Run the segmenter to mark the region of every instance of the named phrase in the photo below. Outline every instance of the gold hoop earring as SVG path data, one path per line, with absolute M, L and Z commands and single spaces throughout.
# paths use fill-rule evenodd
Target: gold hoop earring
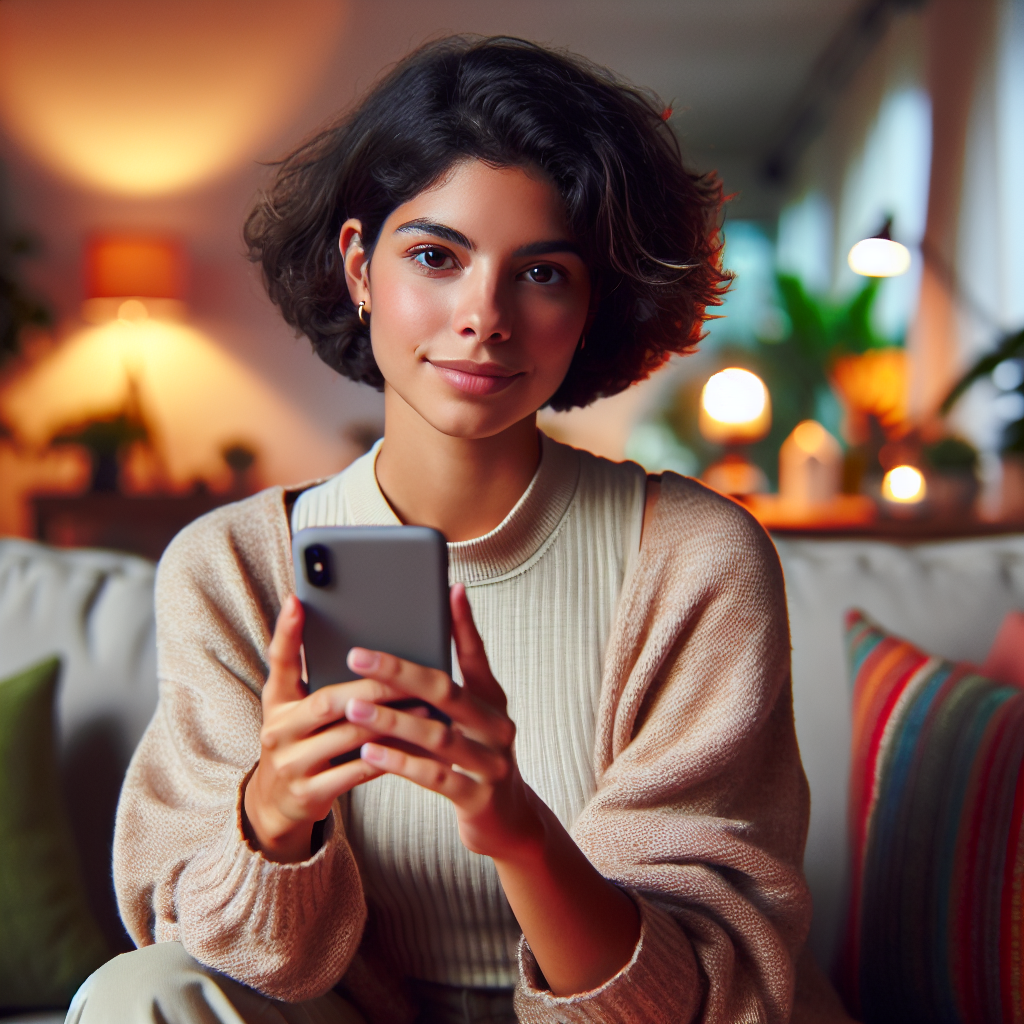
M 357 311 L 357 316 L 360 322 L 364 326 L 369 326 L 369 312 L 366 310 L 366 318 L 364 318 L 364 308 L 366 304 L 365 301 L 359 301 Z

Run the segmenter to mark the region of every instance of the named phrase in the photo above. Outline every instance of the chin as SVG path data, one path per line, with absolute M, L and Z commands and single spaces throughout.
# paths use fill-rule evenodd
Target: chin
M 450 437 L 469 440 L 485 439 L 499 434 L 531 413 L 526 413 L 521 416 L 512 418 L 474 415 L 457 415 L 430 417 L 424 417 L 430 425 L 440 432 Z

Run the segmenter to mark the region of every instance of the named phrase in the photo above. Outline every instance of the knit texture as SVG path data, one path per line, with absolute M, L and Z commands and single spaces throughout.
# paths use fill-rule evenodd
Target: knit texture
M 771 542 L 747 512 L 694 481 L 666 473 L 645 521 L 644 541 L 616 612 L 606 653 L 593 750 L 595 789 L 572 828 L 577 842 L 603 874 L 634 893 L 642 914 L 642 935 L 630 964 L 598 990 L 561 999 L 546 991 L 525 942 L 515 1004 L 521 1021 L 548 1024 L 571 1021 L 671 1024 L 788 1020 L 793 1009 L 796 963 L 808 930 L 811 902 L 800 870 L 810 802 L 796 744 L 789 679 L 789 638 L 781 570 Z M 206 516 L 180 534 L 163 558 L 156 583 L 161 699 L 156 715 L 131 763 L 119 807 L 114 850 L 115 883 L 123 918 L 137 944 L 177 938 L 195 958 L 273 997 L 299 1002 L 339 982 L 374 1024 L 405 1024 L 415 1013 L 391 981 L 376 927 L 368 927 L 362 886 L 337 804 L 317 855 L 298 865 L 271 864 L 247 845 L 239 823 L 240 790 L 259 755 L 260 690 L 267 675 L 266 651 L 277 612 L 295 586 L 289 555 L 288 494 L 277 487 Z M 803 1010 L 800 1020 L 826 1019 Z
M 626 568 L 638 551 L 645 490 L 644 472 L 633 463 L 613 463 L 544 438 L 541 463 L 528 488 L 500 525 L 481 538 L 449 545 L 450 580 L 467 582 L 467 593 L 495 675 L 508 694 L 509 713 L 517 725 L 516 756 L 522 776 L 570 829 L 595 789 L 592 755 L 605 649 Z M 492 860 L 466 850 L 460 839 L 453 806 L 444 798 L 396 776 L 388 775 L 351 791 L 346 831 L 360 868 L 367 901 L 397 970 L 412 978 L 456 986 L 513 987 L 519 976 L 516 952 L 521 931 L 509 907 Z M 376 482 L 374 449 L 336 477 L 299 495 L 292 512 L 292 532 L 310 526 L 399 524 Z

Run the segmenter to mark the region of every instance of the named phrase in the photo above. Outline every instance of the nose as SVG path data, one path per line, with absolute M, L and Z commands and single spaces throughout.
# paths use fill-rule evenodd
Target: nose
M 497 267 L 487 265 L 481 261 L 464 274 L 458 286 L 458 297 L 453 317 L 453 328 L 462 338 L 485 344 L 497 344 L 510 339 L 512 328 L 512 290 Z

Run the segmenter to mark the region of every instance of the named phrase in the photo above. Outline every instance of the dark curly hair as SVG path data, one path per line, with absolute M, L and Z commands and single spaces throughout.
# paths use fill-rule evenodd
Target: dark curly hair
M 720 213 L 723 187 L 714 174 L 698 175 L 685 170 L 677 142 L 659 102 L 582 58 L 513 38 L 449 38 L 427 44 L 401 61 L 359 105 L 280 161 L 273 185 L 259 196 L 243 230 L 251 259 L 261 264 L 268 292 L 288 323 L 308 336 L 321 359 L 344 376 L 382 388 L 384 382 L 371 350 L 369 331 L 358 320 L 347 290 L 338 242 L 341 225 L 351 216 L 363 222 L 363 244 L 370 256 L 384 221 L 396 208 L 436 182 L 458 159 L 477 158 L 495 166 L 539 167 L 563 197 L 568 223 L 589 267 L 597 303 L 585 348 L 578 350 L 550 405 L 560 411 L 620 392 L 661 365 L 671 354 L 689 351 L 702 338 L 706 306 L 720 304 L 730 276 L 721 269 Z

